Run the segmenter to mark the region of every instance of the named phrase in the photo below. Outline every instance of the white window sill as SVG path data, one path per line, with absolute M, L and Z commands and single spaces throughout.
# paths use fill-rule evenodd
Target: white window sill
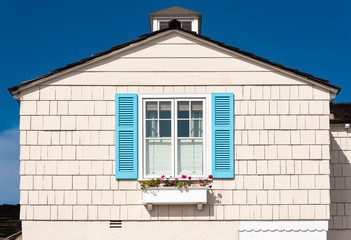
M 185 188 L 167 187 L 158 187 L 156 188 L 149 188 L 142 190 L 142 202 L 148 206 L 148 210 L 152 210 L 152 205 L 169 205 L 192 204 L 197 204 L 197 207 L 200 211 L 202 208 L 202 204 L 207 204 L 207 197 L 208 187 L 189 187 Z

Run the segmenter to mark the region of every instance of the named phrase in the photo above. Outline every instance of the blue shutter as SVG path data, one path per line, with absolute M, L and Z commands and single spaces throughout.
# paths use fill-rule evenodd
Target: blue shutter
M 115 143 L 116 151 L 115 149 L 116 161 L 116 179 L 138 179 L 138 113 L 137 94 L 115 94 L 115 103 L 116 107 L 115 116 L 115 137 L 116 141 Z
M 234 123 L 233 114 L 234 110 L 233 101 L 233 93 L 212 93 L 211 102 L 211 112 L 212 116 L 211 120 L 212 145 L 212 174 L 214 178 L 234 178 Z

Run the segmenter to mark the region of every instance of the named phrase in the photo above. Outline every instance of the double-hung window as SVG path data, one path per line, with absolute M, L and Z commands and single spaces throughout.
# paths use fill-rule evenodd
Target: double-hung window
M 205 177 L 210 173 L 215 178 L 234 178 L 234 150 L 233 93 L 184 94 L 116 94 L 116 138 L 116 179 L 145 179 L 159 177 L 163 175 L 174 178 L 184 175 L 189 175 L 195 178 Z
M 153 98 L 142 98 L 142 122 L 141 126 L 142 132 L 142 140 L 143 178 L 158 177 L 162 175 L 169 177 L 179 177 L 182 175 L 190 175 L 194 177 L 204 177 L 207 172 L 206 155 L 206 138 L 207 134 L 206 109 L 206 98 L 165 98 L 161 99 Z

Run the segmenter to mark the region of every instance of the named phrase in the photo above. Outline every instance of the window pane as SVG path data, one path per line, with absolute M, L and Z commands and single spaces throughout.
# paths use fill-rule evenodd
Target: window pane
M 146 118 L 149 119 L 157 119 L 157 102 L 147 102 L 146 105 Z
M 171 137 L 171 120 L 161 120 L 159 121 L 160 127 L 160 137 Z
M 189 118 L 189 102 L 187 101 L 182 101 L 178 102 L 178 118 Z
M 194 118 L 202 118 L 203 116 L 203 105 L 201 101 L 195 101 L 191 102 L 191 117 Z
M 191 31 L 192 30 L 191 27 L 191 21 L 183 21 L 182 23 L 181 21 L 181 26 L 183 29 Z
M 178 137 L 189 137 L 189 120 L 178 120 Z
M 146 137 L 157 137 L 158 135 L 158 129 L 157 120 L 147 120 L 146 123 Z
M 197 175 L 201 175 L 203 167 L 202 168 L 203 150 L 203 141 L 201 140 L 178 140 L 178 175 L 185 174 Z
M 171 117 L 171 102 L 160 102 L 159 105 L 160 116 L 158 117 L 161 119 L 170 119 Z
M 169 25 L 168 22 L 163 22 L 165 21 L 161 22 L 160 23 L 160 30 L 167 28 L 168 28 Z
M 164 174 L 165 175 L 172 175 L 171 168 L 172 168 L 171 159 L 172 157 L 171 152 L 171 140 L 146 140 L 146 175 L 155 175 L 159 176 Z
M 202 120 L 192 120 L 191 123 L 191 137 L 202 137 L 203 135 Z

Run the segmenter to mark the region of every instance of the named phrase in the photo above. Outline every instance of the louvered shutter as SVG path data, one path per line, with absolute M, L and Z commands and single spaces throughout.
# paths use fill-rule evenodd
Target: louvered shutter
M 137 94 L 116 94 L 115 99 L 116 110 L 115 113 L 115 138 L 116 140 L 115 145 L 116 149 L 115 153 L 116 157 L 116 179 L 137 179 L 138 177 L 138 116 L 137 118 L 138 113 Z
M 234 120 L 233 111 L 234 113 L 233 94 L 231 93 L 212 93 L 211 102 L 211 112 L 212 116 L 211 118 L 212 147 L 212 174 L 214 178 L 234 178 Z

